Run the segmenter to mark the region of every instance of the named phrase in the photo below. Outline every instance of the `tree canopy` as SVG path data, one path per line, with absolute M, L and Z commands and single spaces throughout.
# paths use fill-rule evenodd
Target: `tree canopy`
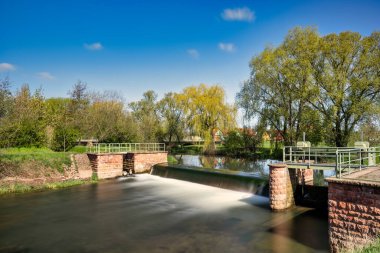
M 284 138 L 286 144 L 293 144 L 300 139 L 302 132 L 306 132 L 314 142 L 324 141 L 328 143 L 333 143 L 337 146 L 346 146 L 356 126 L 368 116 L 374 114 L 376 105 L 380 98 L 380 33 L 375 32 L 366 38 L 355 32 L 345 32 L 320 36 L 314 28 L 295 28 L 289 32 L 284 41 L 277 47 L 268 47 L 251 61 L 251 76 L 244 84 L 237 96 L 238 105 L 244 110 L 247 118 L 257 116 L 269 126 L 279 131 Z

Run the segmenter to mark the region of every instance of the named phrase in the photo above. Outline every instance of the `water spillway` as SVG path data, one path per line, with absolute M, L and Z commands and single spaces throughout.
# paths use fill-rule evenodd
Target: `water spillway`
M 251 174 L 243 172 L 219 169 L 200 168 L 191 166 L 177 165 L 162 163 L 154 166 L 150 174 L 168 178 L 177 179 L 221 188 L 252 193 L 256 195 L 268 196 L 268 177 L 266 176 Z

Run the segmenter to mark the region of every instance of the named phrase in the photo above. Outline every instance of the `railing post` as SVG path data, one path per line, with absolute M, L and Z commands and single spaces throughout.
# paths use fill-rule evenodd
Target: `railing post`
M 336 151 L 336 163 L 335 167 L 336 177 L 338 177 L 340 178 L 340 175 L 338 176 L 338 160 L 339 162 L 338 157 L 338 148 Z

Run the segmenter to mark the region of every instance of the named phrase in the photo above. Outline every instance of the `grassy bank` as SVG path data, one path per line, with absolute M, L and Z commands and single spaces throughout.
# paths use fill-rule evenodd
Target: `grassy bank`
M 35 191 L 52 190 L 75 186 L 83 184 L 95 183 L 98 181 L 96 180 L 91 180 L 71 179 L 73 180 L 69 180 L 58 182 L 52 182 L 48 183 L 36 184 L 18 183 L 20 182 L 12 183 L 4 183 L 0 185 L 0 195 L 10 194 L 17 193 L 23 193 Z
M 93 183 L 97 181 L 97 179 L 76 179 L 78 174 L 77 173 L 76 166 L 71 166 L 70 153 L 56 152 L 46 148 L 7 148 L 5 149 L 0 149 L 0 195 L 11 193 L 19 193 L 52 189 L 58 189 L 86 183 Z
M 51 168 L 56 170 L 61 173 L 64 171 L 65 166 L 71 166 L 70 154 L 61 152 L 55 152 L 49 149 L 45 148 L 8 148 L 4 149 L 0 149 L 0 167 L 1 165 L 11 166 L 11 169 L 16 169 L 15 174 L 22 171 L 17 170 L 31 162 L 33 165 L 42 166 L 46 168 Z M 0 180 L 1 178 L 1 174 L 7 168 L 0 168 Z

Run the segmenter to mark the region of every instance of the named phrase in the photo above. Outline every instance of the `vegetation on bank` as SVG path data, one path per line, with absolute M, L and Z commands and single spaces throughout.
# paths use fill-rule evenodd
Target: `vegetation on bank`
M 346 250 L 345 253 L 376 253 L 380 252 L 380 238 L 377 239 L 368 245 L 363 247 L 359 247 L 355 249 L 350 250 Z
M 36 184 L 30 184 L 17 182 L 13 183 L 0 183 L 0 195 L 15 193 L 23 193 L 35 191 L 52 190 L 70 187 L 73 186 L 81 185 L 82 184 L 95 183 L 98 181 L 96 180 L 70 179 L 65 181 Z
M 47 148 L 37 148 L 10 148 L 0 149 L 0 195 L 11 193 L 18 193 L 51 189 L 58 189 L 86 183 L 92 183 L 97 182 L 97 178 L 87 179 L 89 180 L 77 179 L 73 179 L 73 175 L 76 175 L 77 170 L 76 166 L 72 166 L 70 156 L 71 153 L 57 152 L 51 150 Z M 82 147 L 78 147 L 74 150 L 82 150 Z
M 55 169 L 60 173 L 64 172 L 64 167 L 67 167 L 71 165 L 70 154 L 61 152 L 55 152 L 47 148 L 6 148 L 0 150 L 0 178 L 7 168 L 5 167 L 10 166 L 8 170 L 10 169 L 14 169 L 14 172 L 20 174 L 22 167 L 29 167 L 32 165 L 39 167 Z

